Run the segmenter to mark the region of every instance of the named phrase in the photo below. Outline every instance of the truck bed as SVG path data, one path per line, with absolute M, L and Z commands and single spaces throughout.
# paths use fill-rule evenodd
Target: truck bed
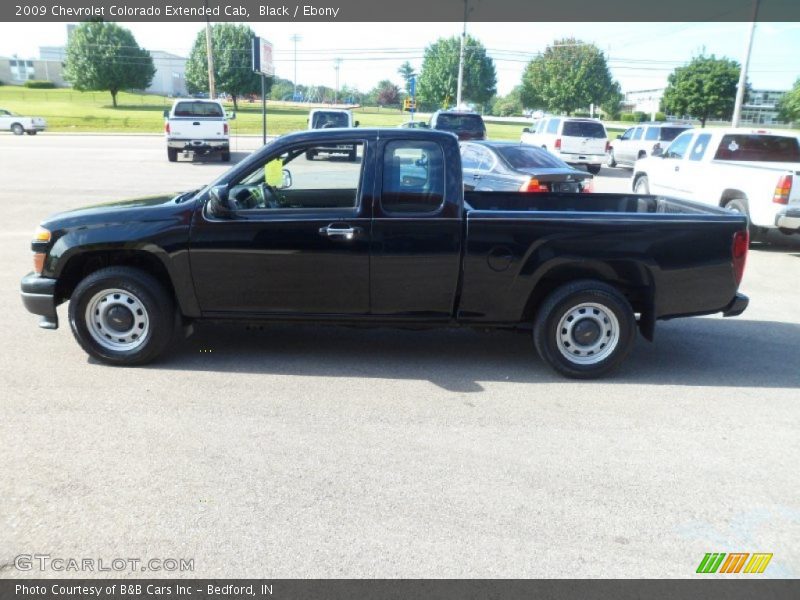
M 666 197 L 625 194 L 528 194 L 493 192 L 466 192 L 466 241 L 459 319 L 479 321 L 517 321 L 535 307 L 523 305 L 530 299 L 529 290 L 544 294 L 563 281 L 585 278 L 603 280 L 625 290 L 634 310 L 652 320 L 696 314 L 709 314 L 723 310 L 735 295 L 737 287 L 731 260 L 733 235 L 746 228 L 745 217 L 724 209 Z

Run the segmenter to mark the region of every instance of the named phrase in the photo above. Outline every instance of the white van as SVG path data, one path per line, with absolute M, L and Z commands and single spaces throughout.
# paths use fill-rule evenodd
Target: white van
M 606 156 L 609 146 L 608 136 L 603 123 L 598 120 L 586 118 L 562 117 L 546 117 L 534 122 L 533 127 L 524 129 L 521 138 L 522 143 L 541 147 L 557 156 L 570 165 L 585 165 L 588 171 L 593 174 L 599 173 L 602 164 L 606 162 Z

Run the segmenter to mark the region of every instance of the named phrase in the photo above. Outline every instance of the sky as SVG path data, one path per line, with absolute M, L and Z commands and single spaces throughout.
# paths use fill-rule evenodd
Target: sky
M 571 37 L 596 44 L 608 57 L 612 74 L 626 91 L 664 87 L 670 72 L 703 51 L 741 61 L 750 23 L 467 23 L 467 32 L 482 42 L 496 63 L 498 94 L 505 95 L 520 82 L 523 70 L 528 61 L 555 39 Z M 463 23 L 268 23 L 250 22 L 256 34 L 273 42 L 276 76 L 293 80 L 295 64 L 291 35 L 298 34 L 302 38 L 297 44 L 297 79 L 299 84 L 335 86 L 334 58 L 342 58 L 339 76 L 340 87 L 346 85 L 368 92 L 381 78 L 403 83 L 396 69 L 407 59 L 419 72 L 425 47 L 440 37 L 460 35 Z M 789 89 L 800 76 L 800 23 L 760 23 L 756 26 L 749 71 L 749 80 L 754 89 Z M 0 57 L 38 58 L 38 46 L 63 46 L 66 42 L 66 23 L 0 23 Z M 135 36 L 140 46 L 187 56 L 202 23 L 123 23 Z

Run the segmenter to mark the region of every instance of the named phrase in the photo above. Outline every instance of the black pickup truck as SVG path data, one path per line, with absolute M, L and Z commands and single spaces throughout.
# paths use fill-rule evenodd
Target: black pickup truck
M 619 365 L 632 347 L 637 330 L 652 341 L 656 319 L 723 312 L 728 317 L 744 311 L 749 300 L 737 292 L 748 249 L 746 218 L 723 209 L 655 196 L 603 194 L 464 192 L 458 142 L 452 133 L 405 129 L 331 129 L 286 135 L 263 147 L 202 190 L 90 207 L 53 216 L 41 224 L 32 243 L 35 270 L 21 280 L 22 300 L 29 311 L 41 316 L 41 327 L 58 328 L 57 305 L 69 299 L 69 320 L 74 336 L 87 353 L 101 361 L 118 365 L 141 365 L 164 353 L 173 338 L 195 320 L 264 321 L 310 321 L 353 325 L 414 327 L 457 326 L 532 329 L 535 348 L 547 363 L 567 377 L 588 378 L 603 375 Z M 332 144 L 353 145 L 358 160 L 306 160 L 307 153 Z

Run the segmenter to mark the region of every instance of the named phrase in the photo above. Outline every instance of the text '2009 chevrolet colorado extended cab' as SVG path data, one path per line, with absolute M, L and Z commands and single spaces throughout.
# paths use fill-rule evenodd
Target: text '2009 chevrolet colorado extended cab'
M 166 349 L 180 324 L 202 319 L 245 321 L 310 321 L 370 325 L 428 326 L 531 327 L 536 348 L 545 361 L 565 376 L 584 378 L 599 376 L 619 365 L 633 344 L 637 327 L 650 340 L 657 319 L 712 313 L 741 314 L 748 302 L 738 291 L 749 243 L 745 217 L 722 209 L 659 197 L 627 194 L 587 194 L 464 192 L 458 142 L 453 134 L 426 130 L 349 129 L 301 132 L 275 139 L 202 190 L 82 209 L 54 216 L 42 223 L 33 242 L 35 270 L 21 281 L 23 302 L 49 329 L 58 327 L 57 305 L 69 299 L 69 322 L 78 342 L 91 356 L 110 364 L 135 365 L 154 359 Z M 306 160 L 307 152 L 334 144 L 353 145 L 358 159 Z

